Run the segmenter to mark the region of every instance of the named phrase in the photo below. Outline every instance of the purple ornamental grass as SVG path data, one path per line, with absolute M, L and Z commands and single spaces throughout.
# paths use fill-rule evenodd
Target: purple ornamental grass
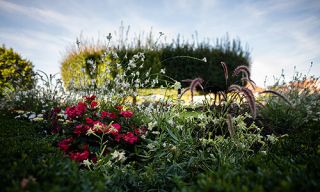
M 253 119 L 257 118 L 256 117 L 256 105 L 255 98 L 252 92 L 252 91 L 245 87 L 243 87 L 242 86 L 241 91 L 246 99 L 249 105 L 252 115 Z
M 182 80 L 182 82 L 189 82 L 191 83 L 189 87 L 183 90 L 180 96 L 180 98 L 181 98 L 183 94 L 189 90 L 191 91 L 191 102 L 193 102 L 194 90 L 195 92 L 196 87 L 198 87 L 198 86 L 202 89 L 204 89 L 202 85 L 202 84 L 204 81 L 203 79 L 198 77 L 199 78 L 196 78 L 192 80 L 190 79 Z
M 228 77 L 228 70 L 227 66 L 225 62 L 221 62 L 221 64 L 223 68 L 224 72 L 224 76 L 227 83 Z

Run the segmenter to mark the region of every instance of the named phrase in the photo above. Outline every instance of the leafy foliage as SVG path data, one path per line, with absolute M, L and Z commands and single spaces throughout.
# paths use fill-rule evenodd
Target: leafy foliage
M 31 62 L 23 58 L 11 48 L 9 49 L 6 48 L 4 44 L 0 48 L 0 96 L 2 96 L 9 92 L 15 91 L 18 88 L 26 90 L 30 89 L 34 84 L 35 83 L 33 78 L 34 74 L 33 70 L 33 66 Z
M 150 42 L 157 43 L 151 40 L 147 46 L 141 46 L 139 42 L 135 42 L 131 47 L 112 47 L 112 49 L 106 49 L 103 45 L 86 44 L 80 45 L 78 49 L 73 49 L 67 52 L 66 56 L 62 62 L 61 68 L 62 78 L 66 87 L 68 87 L 71 81 L 79 86 L 79 77 L 90 79 L 95 79 L 95 81 L 103 81 L 100 76 L 106 75 L 110 77 L 110 73 L 117 73 L 117 70 L 104 70 L 108 66 L 114 66 L 121 65 L 124 69 L 125 65 L 132 57 L 139 52 L 143 52 L 145 56 L 145 60 L 143 61 L 143 65 L 139 70 L 140 74 L 145 73 L 151 68 L 150 74 L 159 73 L 161 69 L 165 69 L 169 78 L 179 81 L 186 79 L 193 79 L 201 76 L 204 80 L 204 89 L 209 91 L 215 89 L 225 90 L 223 74 L 219 65 L 222 60 L 228 63 L 230 70 L 234 70 L 237 66 L 241 65 L 250 67 L 250 59 L 248 51 L 244 51 L 240 41 L 227 38 L 218 40 L 215 46 L 202 42 L 196 45 L 195 43 L 181 42 L 179 35 L 178 38 L 170 43 L 165 43 L 158 46 L 157 45 L 151 46 Z M 89 57 L 93 62 L 95 72 L 90 76 L 90 69 L 86 63 Z M 230 82 L 239 84 L 239 77 L 235 78 L 230 78 Z M 116 55 L 116 57 L 106 57 L 106 55 Z M 165 85 L 164 81 L 158 85 Z M 111 53 L 116 51 L 116 54 Z M 122 58 L 120 61 L 118 58 Z

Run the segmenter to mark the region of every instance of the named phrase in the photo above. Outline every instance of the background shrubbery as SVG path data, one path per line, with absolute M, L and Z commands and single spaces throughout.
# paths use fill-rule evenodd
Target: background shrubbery
M 140 71 L 141 74 L 151 69 L 151 74 L 159 73 L 163 67 L 166 71 L 166 75 L 178 81 L 186 79 L 193 79 L 201 76 L 205 81 L 205 88 L 210 89 L 225 89 L 225 81 L 223 71 L 220 64 L 221 60 L 227 63 L 229 70 L 233 71 L 237 66 L 241 65 L 250 66 L 250 59 L 249 52 L 243 48 L 240 40 L 230 40 L 228 36 L 217 40 L 214 46 L 205 41 L 198 43 L 181 42 L 180 37 L 170 43 L 162 43 L 157 46 L 157 41 L 153 39 L 151 32 L 144 45 L 139 39 L 126 47 L 123 42 L 121 46 L 113 46 L 113 51 L 117 54 L 112 58 L 105 58 L 104 52 L 111 52 L 101 44 L 85 41 L 81 45 L 81 41 L 78 48 L 73 47 L 72 51 L 67 51 L 66 56 L 62 62 L 61 68 L 62 78 L 66 87 L 69 87 L 70 81 L 79 86 L 79 77 L 83 76 L 89 78 L 99 81 L 103 81 L 100 76 L 108 71 L 104 70 L 108 66 L 112 69 L 119 63 L 123 68 L 128 63 L 130 58 L 135 54 L 139 52 L 143 52 L 145 56 L 144 64 Z M 230 78 L 230 83 L 241 83 L 236 79 Z M 90 65 L 87 64 L 91 58 L 94 66 L 90 70 Z M 165 84 L 160 82 L 159 86 Z M 117 71 L 111 70 L 112 73 Z M 94 73 L 92 69 L 96 69 Z
M 35 83 L 33 79 L 34 74 L 33 70 L 33 66 L 31 62 L 23 58 L 11 48 L 9 49 L 2 45 L 0 48 L 0 97 L 9 92 L 14 91 L 18 88 L 26 90 L 31 88 L 34 84 Z

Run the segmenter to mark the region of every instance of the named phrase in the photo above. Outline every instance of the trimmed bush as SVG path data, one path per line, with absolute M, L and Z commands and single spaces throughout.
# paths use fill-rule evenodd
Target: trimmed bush
M 65 87 L 69 87 L 71 79 L 74 84 L 79 85 L 80 78 L 90 78 L 102 82 L 101 76 L 106 76 L 110 77 L 114 76 L 117 71 L 114 67 L 109 71 L 103 70 L 108 66 L 116 66 L 117 63 L 123 67 L 126 67 L 133 55 L 139 52 L 143 52 L 145 56 L 143 67 L 140 70 L 141 75 L 150 69 L 152 74 L 159 73 L 162 68 L 166 69 L 166 75 L 171 78 L 164 77 L 161 79 L 166 80 L 173 79 L 179 81 L 186 79 L 193 79 L 197 77 L 203 78 L 205 82 L 205 89 L 208 91 L 226 90 L 224 74 L 220 62 L 224 61 L 232 72 L 237 66 L 241 65 L 250 66 L 250 59 L 248 51 L 244 51 L 240 41 L 227 38 L 218 40 L 215 47 L 205 42 L 200 43 L 197 45 L 184 42 L 180 43 L 179 37 L 174 41 L 170 44 L 166 43 L 156 47 L 142 46 L 137 42 L 135 46 L 127 47 L 123 46 L 120 48 L 113 47 L 112 49 L 117 53 L 115 58 L 115 54 L 111 52 L 104 53 L 106 49 L 103 46 L 85 45 L 77 51 L 73 51 L 69 52 L 63 61 L 61 66 L 62 76 Z M 96 72 L 90 76 L 87 75 L 92 73 L 85 62 L 90 58 L 96 66 Z M 229 78 L 229 84 L 239 84 L 241 80 Z M 165 81 L 161 81 L 159 85 L 165 85 Z M 233 77 L 230 73 L 228 77 Z M 83 72 L 85 68 L 86 73 Z

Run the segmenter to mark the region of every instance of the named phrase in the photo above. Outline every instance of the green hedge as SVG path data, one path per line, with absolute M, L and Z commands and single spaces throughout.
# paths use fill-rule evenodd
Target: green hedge
M 154 74 L 159 73 L 162 68 L 166 68 L 166 75 L 178 81 L 200 77 L 205 80 L 205 87 L 216 89 L 225 89 L 225 82 L 223 70 L 221 66 L 221 61 L 227 63 L 229 70 L 230 83 L 238 82 L 238 79 L 232 79 L 231 71 L 240 65 L 250 66 L 250 59 L 248 51 L 244 51 L 240 41 L 236 40 L 231 41 L 228 39 L 219 41 L 214 47 L 206 43 L 201 43 L 198 45 L 186 43 L 173 42 L 170 44 L 162 44 L 161 46 L 153 48 L 148 48 L 139 46 L 128 48 L 115 49 L 119 58 L 115 62 L 121 63 L 124 68 L 135 53 L 143 52 L 145 56 L 144 66 L 141 70 L 141 74 L 151 68 L 151 73 Z M 86 52 L 70 53 L 68 54 L 73 56 L 68 56 L 62 63 L 62 78 L 67 88 L 71 79 L 79 79 L 79 77 L 84 77 L 79 70 L 85 66 L 87 57 L 93 54 L 97 55 L 98 54 L 102 55 L 103 50 L 102 48 L 88 54 Z M 101 57 L 95 57 L 97 65 L 105 67 L 112 64 L 112 60 L 101 62 Z M 164 76 L 160 79 L 166 80 L 170 80 Z M 201 61 L 205 57 L 207 62 Z M 101 73 L 105 73 L 107 71 L 101 71 Z M 163 80 L 161 84 L 166 84 Z

